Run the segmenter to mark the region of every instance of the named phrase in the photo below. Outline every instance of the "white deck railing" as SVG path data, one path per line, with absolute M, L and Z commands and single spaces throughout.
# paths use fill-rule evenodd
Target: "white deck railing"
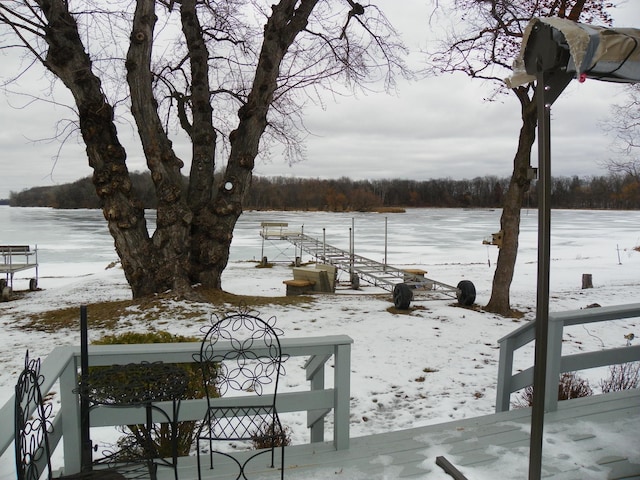
M 556 385 L 562 373 L 588 369 L 603 366 L 620 364 L 640 360 L 640 345 L 615 348 L 563 356 L 562 351 L 563 330 L 565 326 L 578 325 L 640 317 L 640 303 L 624 305 L 592 308 L 549 314 L 549 330 L 546 385 Z M 500 354 L 496 403 L 496 412 L 508 411 L 510 407 L 510 394 L 533 384 L 533 366 L 514 375 L 513 370 L 514 351 L 535 340 L 535 321 L 531 321 L 499 340 Z M 556 411 L 558 401 L 556 388 L 547 388 L 545 398 L 545 411 Z
M 345 335 L 281 339 L 282 351 L 292 357 L 308 357 L 305 367 L 310 390 L 278 393 L 277 403 L 279 412 L 306 411 L 311 443 L 324 441 L 324 419 L 329 412 L 333 411 L 333 442 L 336 449 L 348 449 L 349 443 L 351 345 L 353 340 Z M 81 446 L 80 427 L 80 402 L 76 391 L 80 365 L 80 347 L 62 346 L 54 349 L 42 362 L 41 373 L 45 379 L 41 388 L 44 394 L 57 387 L 60 394 L 60 407 L 52 422 L 53 429 L 49 439 L 53 451 L 63 437 L 64 470 L 68 473 L 80 471 Z M 193 363 L 193 354 L 199 351 L 200 343 L 171 343 L 161 344 L 89 346 L 89 366 L 102 366 L 106 365 L 161 361 L 168 363 Z M 125 408 L 111 409 L 97 408 L 91 411 L 90 421 L 91 427 L 123 425 L 145 422 L 145 411 L 140 408 Z M 14 399 L 12 396 L 0 410 L 0 457 L 13 443 Z M 206 410 L 206 399 L 182 400 L 179 417 L 179 421 L 201 420 Z M 325 367 L 328 360 L 334 357 L 333 374 L 333 387 L 325 388 Z M 233 402 L 233 398 L 222 398 L 214 400 L 220 403 Z M 160 408 L 170 409 L 170 405 L 159 403 Z M 217 345 L 223 350 L 225 345 L 221 343 Z M 268 402 L 268 394 L 263 397 Z

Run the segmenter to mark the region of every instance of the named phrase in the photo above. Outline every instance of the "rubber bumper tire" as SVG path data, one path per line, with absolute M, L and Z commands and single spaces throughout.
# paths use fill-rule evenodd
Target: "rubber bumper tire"
M 29 287 L 30 291 L 34 291 L 37 290 L 37 281 L 35 278 L 31 278 L 29 282 Z
M 404 310 L 408 309 L 413 298 L 413 292 L 409 286 L 404 283 L 399 283 L 394 286 L 393 295 L 393 299 L 395 307 L 400 310 Z
M 458 289 L 457 298 L 459 304 L 464 306 L 468 306 L 472 305 L 475 301 L 476 297 L 476 290 L 474 285 L 471 281 L 467 280 L 463 280 L 458 283 L 457 288 Z

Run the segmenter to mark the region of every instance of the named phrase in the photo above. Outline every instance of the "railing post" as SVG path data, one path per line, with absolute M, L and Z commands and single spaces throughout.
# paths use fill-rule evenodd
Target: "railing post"
M 511 383 L 513 367 L 513 361 L 515 338 L 510 337 L 502 339 L 500 343 L 498 375 L 496 397 L 496 404 L 495 409 L 496 413 L 507 411 L 510 409 L 510 396 L 512 391 L 512 387 Z
M 334 445 L 337 450 L 349 449 L 349 432 L 350 410 L 350 380 L 351 344 L 336 345 L 334 356 L 335 360 L 334 377 Z
M 325 385 L 325 366 L 326 362 L 330 357 L 330 355 L 320 356 L 314 355 L 305 363 L 306 377 L 310 384 L 311 391 L 323 390 Z M 324 442 L 324 419 L 328 411 L 324 410 L 316 410 L 312 411 L 307 411 L 307 425 L 310 430 L 310 443 Z
M 558 403 L 558 384 L 560 376 L 561 366 L 562 347 L 563 325 L 562 319 L 554 318 L 553 313 L 549 318 L 549 326 L 547 352 L 547 360 L 546 383 L 548 387 L 545 392 L 545 412 L 556 411 Z
M 77 473 L 81 471 L 81 456 L 82 446 L 81 442 L 80 407 L 77 394 L 73 391 L 77 388 L 78 373 L 77 356 L 71 356 L 60 376 L 60 391 L 61 403 L 60 412 L 62 416 L 62 433 L 64 441 L 64 474 Z

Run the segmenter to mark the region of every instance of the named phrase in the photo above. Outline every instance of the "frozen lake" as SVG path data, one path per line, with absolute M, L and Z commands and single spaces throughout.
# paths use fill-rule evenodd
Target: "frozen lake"
M 474 275 L 481 283 L 489 283 L 498 253 L 497 247 L 482 244 L 483 240 L 499 230 L 500 209 L 408 209 L 405 213 L 387 214 L 350 212 L 346 213 L 287 211 L 250 211 L 242 214 L 235 229 L 229 262 L 258 261 L 264 256 L 275 262 L 290 262 L 297 254 L 287 242 L 263 242 L 260 234 L 262 222 L 286 222 L 290 229 L 304 229 L 304 233 L 319 238 L 336 247 L 348 250 L 350 230 L 354 228 L 354 253 L 383 263 L 385 258 L 390 265 L 418 265 L 439 273 L 449 265 L 467 265 L 481 272 Z M 47 208 L 20 208 L 0 206 L 1 244 L 38 244 L 41 286 L 46 289 L 46 279 L 97 273 L 118 259 L 104 219 L 100 210 L 59 210 Z M 640 245 L 640 211 L 610 211 L 554 210 L 552 216 L 552 260 L 585 260 L 596 255 L 612 266 L 624 261 L 634 247 Z M 536 261 L 537 235 L 537 210 L 523 210 L 518 265 L 530 265 Z M 154 227 L 155 212 L 150 211 L 147 220 L 150 229 Z M 458 278 L 443 278 L 442 281 L 456 283 Z M 21 274 L 26 278 L 33 273 L 27 271 Z M 589 268 L 581 262 L 576 268 Z M 479 288 L 491 286 L 479 284 Z
M 466 209 L 408 209 L 406 213 L 388 214 L 350 212 L 346 213 L 290 211 L 282 212 L 249 211 L 242 214 L 235 228 L 231 251 L 231 261 L 260 260 L 262 251 L 262 241 L 259 234 L 261 222 L 286 222 L 292 230 L 303 228 L 306 234 L 321 238 L 325 235 L 327 243 L 343 249 L 349 249 L 349 231 L 354 226 L 355 250 L 360 255 L 381 259 L 384 255 L 386 229 L 389 263 L 414 263 L 486 261 L 486 248 L 481 241 L 499 230 L 500 210 Z M 42 265 L 68 262 L 105 264 L 118 259 L 101 210 L 59 210 L 47 208 L 21 208 L 0 206 L 1 244 L 38 244 Z M 555 210 L 552 216 L 552 245 L 556 254 L 578 254 L 581 247 L 600 244 L 615 257 L 616 244 L 640 243 L 640 211 L 611 211 Z M 523 210 L 520 241 L 521 252 L 536 248 L 537 236 L 537 210 Z M 281 248 L 267 241 L 264 246 L 266 255 L 271 259 Z M 150 229 L 154 228 L 155 212 L 148 212 L 148 224 Z

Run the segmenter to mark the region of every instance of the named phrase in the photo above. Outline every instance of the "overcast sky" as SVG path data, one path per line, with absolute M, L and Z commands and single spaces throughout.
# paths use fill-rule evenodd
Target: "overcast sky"
M 307 160 L 290 166 L 276 154 L 266 163 L 256 163 L 256 175 L 364 179 L 402 178 L 425 180 L 432 178 L 448 178 L 459 179 L 490 175 L 510 176 L 521 123 L 518 100 L 511 94 L 491 103 L 482 100 L 493 91 L 492 85 L 463 76 L 447 76 L 401 83 L 396 95 L 376 94 L 327 101 L 324 109 L 312 106 L 306 110 L 305 123 L 311 133 L 306 142 Z M 10 192 L 37 186 L 63 184 L 92 174 L 82 145 L 74 141 L 65 144 L 56 163 L 60 142 L 46 140 L 55 137 L 57 120 L 71 117 L 65 106 L 36 102 L 30 103 L 27 98 L 11 98 L 1 95 L 0 100 L 0 198 L 7 198 Z M 589 80 L 584 83 L 573 81 L 552 107 L 552 175 L 585 176 L 607 174 L 597 162 L 608 159 L 611 138 L 604 134 L 599 124 L 609 113 L 610 104 L 623 102 L 625 96 L 623 86 Z M 415 59 L 432 39 L 427 19 L 432 7 L 431 0 L 379 0 L 378 3 L 401 32 Z M 640 27 L 640 0 L 629 0 L 614 13 L 616 26 Z M 144 162 L 129 149 L 130 170 L 143 170 Z M 126 128 L 118 127 L 126 147 Z M 48 81 L 38 73 L 30 81 Z M 186 151 L 179 153 L 185 161 L 189 159 Z M 534 149 L 532 164 L 538 164 Z

